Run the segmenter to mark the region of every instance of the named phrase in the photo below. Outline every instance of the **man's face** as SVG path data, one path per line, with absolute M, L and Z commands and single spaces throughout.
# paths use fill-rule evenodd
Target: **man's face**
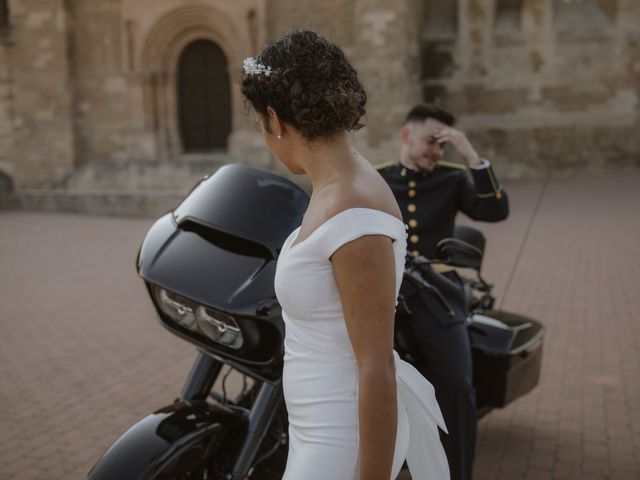
M 408 148 L 408 156 L 410 161 L 415 165 L 417 169 L 429 172 L 433 171 L 437 164 L 442 158 L 444 148 L 447 144 L 441 144 L 436 141 L 435 136 L 436 132 L 448 126 L 443 123 L 435 119 L 429 118 L 422 123 L 414 122 L 409 125 L 410 131 L 406 144 Z

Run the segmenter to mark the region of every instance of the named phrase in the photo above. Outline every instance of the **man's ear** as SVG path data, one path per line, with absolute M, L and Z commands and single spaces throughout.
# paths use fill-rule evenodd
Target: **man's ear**
M 400 137 L 402 141 L 403 144 L 409 144 L 411 139 L 412 131 L 411 127 L 407 125 L 406 125 L 401 129 L 400 133 Z

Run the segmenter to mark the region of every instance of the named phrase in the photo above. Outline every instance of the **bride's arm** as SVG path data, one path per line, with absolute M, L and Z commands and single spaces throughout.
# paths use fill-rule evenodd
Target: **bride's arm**
M 359 374 L 359 393 L 358 402 L 360 449 L 360 466 L 359 479 L 364 480 L 390 480 L 395 446 L 397 422 L 397 409 L 396 382 L 393 352 L 393 337 L 395 306 L 395 263 L 391 239 L 382 235 L 367 235 L 345 244 L 331 256 L 334 274 L 341 298 L 347 330 L 356 356 Z

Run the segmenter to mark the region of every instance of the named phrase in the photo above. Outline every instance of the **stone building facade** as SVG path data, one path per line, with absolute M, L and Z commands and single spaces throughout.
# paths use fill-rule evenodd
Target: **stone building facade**
M 55 0 L 0 0 L 0 186 L 10 182 L 18 188 L 171 189 L 192 181 L 189 175 L 228 161 L 242 161 L 278 170 L 278 164 L 265 150 L 239 91 L 242 59 L 255 53 L 264 42 L 293 27 L 311 27 L 340 44 L 356 67 L 370 97 L 365 128 L 355 135 L 357 145 L 375 164 L 397 159 L 398 131 L 407 108 L 422 100 L 435 100 L 454 112 L 483 155 L 495 161 L 503 176 L 539 175 L 546 172 L 640 164 L 640 113 L 640 2 L 633 0 L 329 0 Z

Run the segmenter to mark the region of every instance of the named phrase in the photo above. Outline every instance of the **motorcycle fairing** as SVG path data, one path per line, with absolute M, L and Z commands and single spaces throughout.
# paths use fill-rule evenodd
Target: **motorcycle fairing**
M 184 200 L 173 213 L 176 223 L 180 226 L 185 222 L 190 221 L 230 235 L 260 244 L 267 248 L 275 260 L 288 235 L 301 224 L 303 215 L 309 200 L 305 191 L 289 180 L 275 174 L 246 165 L 231 164 L 222 167 L 212 176 L 202 181 Z
M 230 458 L 234 456 L 221 454 L 239 445 L 246 434 L 247 422 L 243 415 L 227 408 L 202 402 L 176 402 L 145 417 L 123 434 L 105 453 L 88 474 L 88 480 L 141 479 L 160 479 L 181 478 L 186 472 L 211 466 L 206 463 L 214 458 Z
M 275 174 L 244 165 L 233 164 L 222 167 L 211 177 L 202 181 L 185 199 L 175 211 L 160 218 L 148 232 L 140 248 L 137 262 L 138 272 L 145 280 L 215 309 L 238 315 L 256 315 L 264 303 L 275 297 L 273 282 L 275 271 L 275 261 L 287 236 L 300 225 L 308 200 L 307 194 L 294 183 Z
M 183 229 L 178 227 L 173 220 L 171 214 L 167 214 L 156 221 L 147 234 L 138 253 L 138 273 L 147 281 L 202 304 L 232 314 L 254 316 L 266 299 L 272 299 L 275 295 L 273 280 L 276 262 L 259 256 L 247 255 L 215 243 L 206 237 L 207 233 L 197 232 L 189 228 Z

